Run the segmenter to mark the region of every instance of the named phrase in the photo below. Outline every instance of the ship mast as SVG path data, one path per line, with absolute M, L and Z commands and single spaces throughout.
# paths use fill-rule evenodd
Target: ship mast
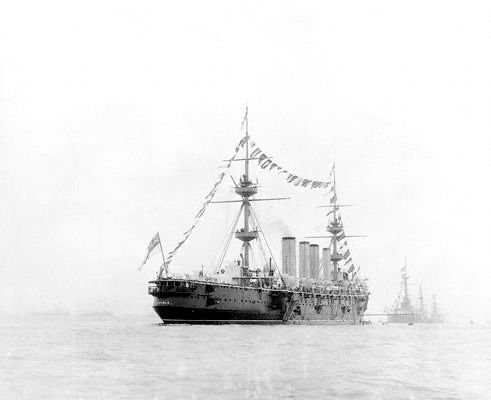
M 432 300 L 432 316 L 436 316 L 438 313 L 438 311 L 436 299 L 436 295 L 434 294 L 433 293 Z
M 407 282 L 409 277 L 407 274 L 407 257 L 405 257 L 405 262 L 402 275 L 404 292 L 404 300 L 408 299 L 408 291 Z
M 241 266 L 241 278 L 245 280 L 240 282 L 244 285 L 251 276 L 250 265 L 252 253 L 251 252 L 251 241 L 258 239 L 260 246 L 262 242 L 259 233 L 261 232 L 272 259 L 277 267 L 266 239 L 252 207 L 250 202 L 259 201 L 285 200 L 290 198 L 285 197 L 254 199 L 249 198 L 257 194 L 258 190 L 257 182 L 253 183 L 250 178 L 249 173 L 249 160 L 258 160 L 258 158 L 250 157 L 249 152 L 249 140 L 250 138 L 248 130 L 248 108 L 246 108 L 246 113 L 241 128 L 241 132 L 244 125 L 246 130 L 244 139 L 245 151 L 245 158 L 234 159 L 230 161 L 244 161 L 244 173 L 240 176 L 239 183 L 235 183 L 235 193 L 241 197 L 241 200 L 213 201 L 209 203 L 233 203 L 238 202 L 242 203 L 225 246 L 222 252 L 220 261 L 218 267 L 219 268 L 225 257 L 232 235 L 242 242 L 242 250 L 240 255 L 242 259 Z M 244 216 L 243 227 L 235 231 L 239 219 L 243 210 Z
M 249 143 L 248 120 L 248 108 L 246 108 L 245 123 L 246 130 L 245 153 L 245 162 L 244 175 L 240 178 L 240 182 L 238 186 L 236 186 L 235 191 L 242 199 L 242 204 L 244 212 L 244 223 L 243 227 L 235 233 L 235 237 L 243 242 L 242 249 L 243 247 L 243 270 L 244 274 L 247 274 L 250 266 L 250 242 L 258 237 L 257 230 L 250 230 L 250 216 L 251 214 L 249 198 L 257 193 L 257 186 L 250 181 L 249 174 Z
M 345 277 L 339 275 L 340 271 L 338 264 L 345 259 L 344 254 L 338 253 L 338 244 L 341 251 L 342 247 L 339 242 L 345 238 L 366 237 L 365 235 L 344 235 L 344 228 L 341 217 L 338 214 L 340 207 L 349 207 L 349 204 L 338 204 L 337 200 L 336 185 L 336 176 L 335 163 L 332 169 L 333 182 L 332 187 L 332 197 L 329 205 L 322 205 L 317 207 L 333 208 L 329 211 L 328 216 L 332 213 L 332 219 L 329 220 L 326 230 L 332 235 L 328 236 L 307 236 L 306 238 L 330 238 L 330 261 L 333 265 L 332 278 L 333 281 L 343 280 Z
M 404 266 L 402 270 L 402 283 L 404 291 L 403 299 L 401 305 L 401 306 L 403 310 L 407 311 L 411 310 L 411 302 L 409 297 L 408 286 L 408 281 L 409 277 L 407 273 L 407 257 L 405 257 L 405 262 Z
M 335 281 L 339 280 L 338 273 L 338 263 L 343 259 L 343 255 L 339 253 L 337 248 L 338 242 L 338 238 L 339 237 L 335 236 L 343 231 L 343 226 L 341 220 L 337 218 L 338 203 L 337 205 L 336 182 L 336 178 L 335 163 L 333 166 L 333 201 L 333 219 L 329 223 L 326 230 L 332 234 L 331 245 L 332 252 L 330 258 L 333 265 L 333 275 L 332 279 Z
M 245 166 L 244 181 L 247 186 L 251 186 L 251 182 L 249 180 L 249 148 L 248 117 L 248 109 L 246 106 L 246 118 L 245 122 L 246 128 L 246 144 L 245 142 L 246 149 Z M 243 196 L 244 214 L 244 232 L 249 234 L 250 203 L 248 200 L 248 196 Z M 249 252 L 250 246 L 249 241 L 244 241 L 243 247 L 244 249 L 244 267 L 249 268 Z
M 418 298 L 419 302 L 419 306 L 420 312 L 422 315 L 425 314 L 425 310 L 424 299 L 423 294 L 422 287 L 420 284 L 419 289 L 419 296 Z
M 246 128 L 246 139 L 245 144 L 246 148 L 245 167 L 245 174 L 244 176 L 247 181 L 249 178 L 249 141 L 248 122 L 248 107 L 246 106 L 245 124 Z

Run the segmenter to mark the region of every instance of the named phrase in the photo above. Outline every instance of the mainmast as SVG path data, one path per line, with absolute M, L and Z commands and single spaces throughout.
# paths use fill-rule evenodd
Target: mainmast
M 343 223 L 339 211 L 340 207 L 348 207 L 348 204 L 338 204 L 337 200 L 336 185 L 336 176 L 335 165 L 334 163 L 330 176 L 332 176 L 332 188 L 330 192 L 332 195 L 329 205 L 322 205 L 318 207 L 332 208 L 332 210 L 328 212 L 327 216 L 332 215 L 332 217 L 329 221 L 326 230 L 332 235 L 328 236 L 307 236 L 307 238 L 330 238 L 330 261 L 333 265 L 332 278 L 333 281 L 344 280 L 344 276 L 338 276 L 341 272 L 338 264 L 343 260 L 347 259 L 344 265 L 351 263 L 349 272 L 353 271 L 354 267 L 349 253 L 349 249 L 345 249 L 344 254 L 338 252 L 338 250 L 343 251 L 343 247 L 347 246 L 346 241 L 343 246 L 340 242 L 349 237 L 367 237 L 363 235 L 345 235 Z
M 327 230 L 329 232 L 332 234 L 331 243 L 331 247 L 332 251 L 330 259 L 333 264 L 333 275 L 332 279 L 335 281 L 339 280 L 338 273 L 338 263 L 343 259 L 343 255 L 337 251 L 338 239 L 337 235 L 343 231 L 343 227 L 341 219 L 337 215 L 338 207 L 337 203 L 336 184 L 336 178 L 335 163 L 333 166 L 333 199 L 332 203 L 333 209 L 333 219 L 328 223 Z

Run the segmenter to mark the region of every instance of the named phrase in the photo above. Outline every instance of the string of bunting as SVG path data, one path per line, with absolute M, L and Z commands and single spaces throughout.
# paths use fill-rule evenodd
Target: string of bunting
M 251 148 L 256 147 L 250 155 L 250 157 L 258 160 L 259 167 L 267 171 L 271 171 L 276 173 L 279 175 L 284 175 L 285 180 L 289 183 L 298 186 L 313 189 L 326 189 L 330 187 L 333 188 L 331 180 L 327 181 L 320 181 L 304 178 L 296 174 L 289 171 L 273 161 L 271 156 L 266 155 L 254 142 L 251 142 Z M 334 170 L 334 165 L 329 177 L 330 180 Z
M 225 170 L 219 174 L 218 178 L 210 192 L 205 196 L 205 199 L 201 207 L 195 216 L 194 221 L 190 228 L 183 233 L 183 239 L 180 241 L 178 243 L 174 249 L 167 254 L 166 261 L 168 266 L 180 247 L 184 244 L 191 234 L 197 225 L 199 221 L 203 216 L 208 206 L 213 199 L 220 186 L 227 171 L 230 167 L 240 149 L 243 147 L 247 140 L 247 136 L 244 136 L 239 142 L 235 148 L 233 156 L 227 160 L 225 164 L 218 168 Z
M 342 256 L 345 261 L 343 265 L 343 269 L 348 267 L 347 273 L 349 273 L 353 272 L 355 267 L 352 260 L 350 251 L 348 245 L 348 243 L 343 229 L 336 237 L 336 239 L 340 244 L 340 251 Z M 338 218 L 341 225 L 342 225 L 341 215 L 338 215 Z
M 254 142 L 251 142 L 251 148 L 256 147 L 249 156 L 258 160 L 259 167 L 267 171 L 271 171 L 275 172 L 279 175 L 283 174 L 286 181 L 291 184 L 302 187 L 313 189 L 329 189 L 325 195 L 329 196 L 329 202 L 331 205 L 335 205 L 337 201 L 337 195 L 332 180 L 335 169 L 334 163 L 330 172 L 328 181 L 320 181 L 304 178 L 296 174 L 289 171 L 273 161 L 271 156 L 269 156 L 262 151 Z M 352 273 L 355 269 L 344 231 L 343 231 L 337 236 L 337 240 L 341 243 L 341 252 L 345 261 L 344 268 L 348 268 L 347 272 Z M 327 213 L 328 216 L 334 213 L 334 208 Z M 338 211 L 340 207 L 336 207 L 336 211 Z
M 329 194 L 333 193 L 329 203 L 333 204 L 336 201 L 334 187 L 330 179 L 334 172 L 334 164 L 329 176 L 329 181 L 320 181 L 304 178 L 289 171 L 271 160 L 271 157 L 266 155 L 255 143 L 251 141 L 250 146 L 251 150 L 254 149 L 250 155 L 250 158 L 258 159 L 258 164 L 262 169 L 275 172 L 279 175 L 284 174 L 285 180 L 289 183 L 298 186 L 313 189 L 325 189 L 330 188 Z M 244 136 L 239 142 L 235 148 L 233 156 L 223 165 L 218 167 L 223 170 L 219 175 L 217 180 L 212 189 L 205 197 L 203 204 L 195 216 L 194 221 L 190 228 L 183 233 L 183 238 L 178 243 L 174 249 L 167 254 L 166 261 L 167 265 L 170 263 L 180 247 L 184 244 L 191 234 L 204 214 L 208 206 L 213 199 L 220 186 L 227 171 L 230 167 L 240 149 L 244 147 L 248 137 Z M 247 117 L 247 113 L 244 120 L 244 122 Z M 243 128 L 243 121 L 241 129 Z
M 272 171 L 280 175 L 284 174 L 285 180 L 289 183 L 298 186 L 313 189 L 329 189 L 325 195 L 329 196 L 329 202 L 331 205 L 335 205 L 337 201 L 337 195 L 332 181 L 335 170 L 335 166 L 334 163 L 330 172 L 328 181 L 319 181 L 302 177 L 289 171 L 273 161 L 271 156 L 269 156 L 265 153 L 253 142 L 250 143 L 251 148 L 257 147 L 252 152 L 250 157 L 258 160 L 259 167 L 267 171 Z M 349 249 L 344 231 L 343 231 L 336 237 L 339 242 L 343 241 L 340 249 L 345 261 L 344 268 L 348 268 L 348 273 L 353 272 L 355 267 L 352 261 L 351 254 Z M 334 208 L 327 213 L 328 216 L 334 213 Z M 338 211 L 340 207 L 336 207 L 336 211 Z

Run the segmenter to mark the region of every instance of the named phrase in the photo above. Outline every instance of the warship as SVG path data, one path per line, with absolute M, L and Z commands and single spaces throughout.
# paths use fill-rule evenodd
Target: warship
M 233 179 L 235 193 L 241 199 L 229 201 L 211 201 L 223 177 L 223 173 L 197 216 L 201 217 L 207 204 L 237 202 L 240 206 L 217 263 L 208 267 L 209 274 L 202 267 L 195 276 L 187 275 L 180 277 L 169 268 L 173 257 L 192 231 L 195 224 L 186 233 L 184 238 L 172 252 L 165 257 L 159 233 L 155 235 L 148 246 L 144 264 L 154 249 L 160 248 L 163 262 L 155 279 L 148 283 L 148 294 L 153 296 L 153 309 L 165 324 L 362 324 L 370 295 L 366 278 L 361 278 L 352 261 L 347 242 L 340 210 L 344 205 L 338 204 L 336 190 L 335 165 L 333 164 L 328 182 L 309 180 L 287 172 L 287 181 L 301 187 L 329 189 L 330 204 L 319 207 L 328 207 L 326 235 L 307 237 L 312 238 L 326 239 L 327 244 L 320 253 L 319 244 L 303 240 L 298 243 L 296 237 L 286 236 L 281 238 L 281 269 L 277 264 L 253 207 L 254 202 L 281 200 L 286 198 L 257 198 L 259 187 L 257 179 L 251 179 L 251 164 L 256 162 L 261 169 L 282 169 L 263 153 L 249 137 L 247 110 L 241 129 L 245 126 L 245 132 L 232 158 L 226 161 L 228 167 L 234 162 L 243 162 L 243 172 L 237 180 Z M 233 239 L 240 242 L 240 252 L 231 262 L 225 263 L 225 257 Z M 238 157 L 238 153 L 244 151 L 243 155 Z
M 405 323 L 412 324 L 416 322 L 418 316 L 411 302 L 411 301 L 408 289 L 408 284 L 409 276 L 407 272 L 407 259 L 405 259 L 405 263 L 403 268 L 401 270 L 401 283 L 398 297 L 396 298 L 395 302 L 390 311 L 387 315 L 387 322 L 392 323 Z
M 437 303 L 436 299 L 436 295 L 432 295 L 432 310 L 429 316 L 426 316 L 424 322 L 429 323 L 442 323 L 444 322 L 444 318 L 443 314 L 440 313 Z
M 438 311 L 438 307 L 436 301 L 436 296 L 433 294 L 432 312 L 428 314 L 425 306 L 422 287 L 421 285 L 419 286 L 418 299 L 418 305 L 416 306 L 412 304 L 410 294 L 408 288 L 408 284 L 409 276 L 407 272 L 407 259 L 405 259 L 404 267 L 401 270 L 401 282 L 399 294 L 391 309 L 387 314 L 387 322 L 392 323 L 405 323 L 409 324 L 420 323 L 439 323 L 443 322 L 443 315 Z

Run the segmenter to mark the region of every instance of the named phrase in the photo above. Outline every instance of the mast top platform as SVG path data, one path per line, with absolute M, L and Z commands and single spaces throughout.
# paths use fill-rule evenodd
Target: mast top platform
M 331 233 L 331 234 L 336 235 L 344 230 L 342 223 L 338 223 L 338 222 L 339 221 L 335 220 L 328 224 L 328 225 L 326 230 Z
M 248 198 L 248 197 L 253 196 L 258 193 L 258 188 L 256 185 L 252 185 L 250 182 L 246 182 L 250 185 L 243 184 L 241 181 L 241 185 L 235 187 L 235 193 L 244 198 Z

